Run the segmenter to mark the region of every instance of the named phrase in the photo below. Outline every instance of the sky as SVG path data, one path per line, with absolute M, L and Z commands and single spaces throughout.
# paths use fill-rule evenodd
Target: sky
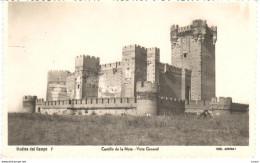
M 5 93 L 4 100 L 8 106 L 8 111 L 18 111 L 22 109 L 22 95 L 35 95 L 39 98 L 45 98 L 47 86 L 47 70 L 65 70 L 74 71 L 74 60 L 76 56 L 84 54 L 100 57 L 100 64 L 121 61 L 122 51 L 122 47 L 126 45 L 137 44 L 146 47 L 160 47 L 161 62 L 170 63 L 171 59 L 170 30 L 171 25 L 176 24 L 183 26 L 190 25 L 194 19 L 206 19 L 208 26 L 218 26 L 218 39 L 216 45 L 216 96 L 232 97 L 234 102 L 245 103 L 250 103 L 254 93 L 255 71 L 255 58 L 254 47 L 255 37 L 252 33 L 254 27 L 250 18 L 250 7 L 247 2 L 199 2 L 97 2 L 53 2 L 49 3 L 45 2 L 9 2 L 8 7 L 8 25 L 7 54 L 4 54 L 3 65 L 3 88 Z

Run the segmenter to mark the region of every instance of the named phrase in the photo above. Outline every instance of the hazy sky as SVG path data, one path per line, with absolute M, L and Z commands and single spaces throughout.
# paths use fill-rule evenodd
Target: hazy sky
M 218 26 L 218 38 L 216 46 L 216 92 L 217 96 L 229 96 L 233 97 L 233 101 L 240 102 L 249 103 L 250 97 L 254 96 L 253 82 L 255 81 L 255 55 L 252 51 L 254 39 L 255 39 L 249 31 L 255 28 L 249 24 L 249 6 L 245 2 L 237 3 L 232 3 L 214 2 L 202 3 L 181 2 L 177 3 L 171 2 L 126 2 L 122 3 L 114 2 L 53 2 L 49 3 L 45 2 L 34 2 L 26 3 L 17 2 L 8 4 L 8 54 L 4 56 L 4 89 L 9 92 L 4 101 L 8 103 L 8 111 L 15 111 L 21 109 L 22 95 L 36 95 L 40 98 L 45 98 L 47 83 L 47 70 L 65 70 L 74 71 L 74 58 L 78 55 L 86 54 L 100 57 L 101 64 L 110 62 L 121 61 L 121 51 L 123 46 L 131 44 L 139 44 L 146 47 L 159 47 L 161 51 L 161 61 L 170 63 L 171 54 L 170 37 L 170 28 L 172 24 L 178 24 L 182 26 L 190 25 L 193 19 L 206 19 L 209 26 Z

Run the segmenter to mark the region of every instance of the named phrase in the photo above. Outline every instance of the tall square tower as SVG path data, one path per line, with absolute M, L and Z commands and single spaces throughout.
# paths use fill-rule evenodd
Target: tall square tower
M 159 83 L 159 71 L 160 55 L 160 49 L 155 47 L 153 48 L 148 48 L 147 51 L 147 81 L 156 82 L 158 85 Z
M 194 20 L 191 25 L 183 27 L 179 27 L 178 25 L 173 25 L 171 28 L 171 32 L 170 36 L 172 56 L 171 63 L 174 66 L 192 70 L 191 79 L 191 100 L 200 100 L 211 99 L 211 97 L 215 97 L 215 45 L 217 38 L 217 27 L 214 26 L 209 28 L 207 24 L 206 20 Z
M 146 81 L 147 75 L 147 49 L 138 45 L 131 45 L 123 47 L 122 62 L 122 81 L 121 96 L 124 97 L 135 97 L 136 95 L 136 83 L 139 81 Z
M 93 57 L 86 55 L 80 55 L 82 56 L 77 56 L 75 59 L 75 73 L 74 80 L 75 78 L 74 87 L 74 99 L 82 99 L 90 97 L 98 97 L 98 81 L 99 65 L 100 61 L 99 57 Z

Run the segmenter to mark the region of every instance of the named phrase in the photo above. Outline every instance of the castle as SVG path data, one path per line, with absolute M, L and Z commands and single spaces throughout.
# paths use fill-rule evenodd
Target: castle
M 170 33 L 171 49 L 171 65 L 160 62 L 160 49 L 156 47 L 151 48 L 147 48 L 137 45 L 124 46 L 122 49 L 122 61 L 100 65 L 100 58 L 93 57 L 86 55 L 77 56 L 75 59 L 75 72 L 63 71 L 49 71 L 47 85 L 46 101 L 33 96 L 23 96 L 24 106 L 27 112 L 38 112 L 46 114 L 80 114 L 84 115 L 99 114 L 111 114 L 120 115 L 124 114 L 139 115 L 167 115 L 178 114 L 186 112 L 199 112 L 207 107 L 215 110 L 233 112 L 240 111 L 244 112 L 248 111 L 249 105 L 233 103 L 231 98 L 220 97 L 219 100 L 215 97 L 215 44 L 217 40 L 217 27 L 208 27 L 206 20 L 194 20 L 191 25 L 183 27 L 176 25 L 172 25 Z

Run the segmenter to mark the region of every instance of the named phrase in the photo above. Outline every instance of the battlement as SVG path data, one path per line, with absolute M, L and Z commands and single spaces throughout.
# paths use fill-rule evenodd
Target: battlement
M 150 47 L 152 48 L 147 48 L 147 52 L 154 52 L 159 53 L 160 52 L 160 48 L 154 47 Z
M 116 62 L 112 63 L 109 63 L 100 65 L 100 69 L 103 70 L 108 70 L 116 68 L 122 68 L 122 63 L 120 62 Z
M 218 97 L 214 97 L 210 100 L 195 100 L 185 101 L 185 108 L 189 110 L 192 109 L 197 109 L 202 110 L 208 108 L 206 109 L 219 110 L 234 111 L 243 112 L 248 111 L 249 106 L 248 104 L 232 103 L 232 98 L 230 97 L 222 97 L 216 98 Z
M 36 99 L 36 104 L 38 105 L 42 105 L 44 103 L 44 99 L 42 98 L 40 99 Z
M 190 100 L 188 104 L 188 100 L 186 104 L 189 105 L 203 105 L 201 106 L 213 104 L 226 105 L 231 105 L 232 103 L 232 98 L 230 97 L 222 97 L 216 98 L 218 97 L 212 97 L 211 100 Z
M 180 33 L 185 32 L 191 32 L 192 30 L 192 25 L 188 25 L 190 26 L 186 26 L 178 28 L 178 32 Z
M 117 98 L 92 98 L 80 99 L 76 100 L 76 99 L 71 100 L 53 101 L 46 101 L 41 104 L 44 106 L 60 106 L 75 107 L 81 107 L 82 105 L 86 108 L 90 107 L 94 105 L 95 105 L 99 107 L 103 107 L 106 108 L 110 106 L 108 105 L 112 105 L 113 107 L 117 107 L 113 104 L 128 104 L 126 105 L 135 104 L 136 102 L 136 98 L 131 98 L 125 97 L 123 98 L 119 97 L 115 97 Z M 119 108 L 120 106 L 120 105 L 118 106 Z
M 165 97 L 158 97 L 158 107 L 157 114 L 160 115 L 167 115 L 180 114 L 185 112 L 185 101 L 180 99 L 176 99 Z
M 206 26 L 207 25 L 207 21 L 206 20 L 198 19 L 197 20 L 193 20 L 192 23 L 193 26 Z
M 48 82 L 53 82 L 66 81 L 67 76 L 71 73 L 67 70 L 51 70 L 49 71 L 48 72 Z
M 175 25 L 175 24 L 171 26 L 171 31 L 174 31 L 179 29 L 179 25 Z
M 193 106 L 200 107 L 209 106 L 211 102 L 211 100 L 191 100 L 189 101 L 185 101 L 185 104 L 188 106 Z
M 98 57 L 87 55 L 79 55 L 81 56 L 76 56 L 76 59 L 83 58 L 93 60 L 99 61 L 101 59 Z
M 182 68 L 177 67 L 169 64 L 167 63 L 161 63 L 160 61 L 159 65 L 159 69 L 163 71 L 165 73 L 174 73 L 181 74 L 182 72 Z
M 207 29 L 209 29 L 210 33 L 213 34 L 213 44 L 215 44 L 216 40 L 216 35 L 217 27 L 215 26 L 210 27 L 212 28 L 208 28 L 207 23 L 207 22 L 208 21 L 199 19 L 197 20 L 193 20 L 191 25 L 180 27 L 177 25 L 172 25 L 171 28 L 171 33 L 170 38 L 171 36 L 171 42 L 175 44 L 177 41 L 178 37 L 183 36 L 187 36 L 185 35 L 192 36 L 196 40 L 202 40 L 202 42 L 205 38 L 205 34 L 206 36 Z
M 44 102 L 44 99 L 42 98 L 38 99 L 37 98 L 36 102 Z
M 167 97 L 163 97 L 159 96 L 158 99 L 159 99 L 159 103 L 184 103 L 185 101 L 185 100 L 173 98 Z
M 48 70 L 48 73 L 69 73 L 67 74 L 71 73 L 67 70 Z
M 231 104 L 232 102 L 232 98 L 230 97 L 225 97 L 227 98 L 223 97 L 219 97 L 217 101 L 218 103 L 223 104 Z M 214 98 L 215 100 L 215 96 L 212 100 L 212 102 Z
M 158 91 L 158 85 L 159 84 L 148 81 L 140 81 L 136 83 L 136 91 L 138 92 L 157 93 Z
M 132 51 L 136 49 L 138 49 L 146 51 L 148 49 L 139 45 L 133 44 L 135 45 L 128 45 L 123 47 L 122 50 L 123 52 L 128 51 Z
M 35 101 L 37 98 L 37 96 L 28 95 L 24 95 L 26 96 L 23 96 L 23 101 Z

